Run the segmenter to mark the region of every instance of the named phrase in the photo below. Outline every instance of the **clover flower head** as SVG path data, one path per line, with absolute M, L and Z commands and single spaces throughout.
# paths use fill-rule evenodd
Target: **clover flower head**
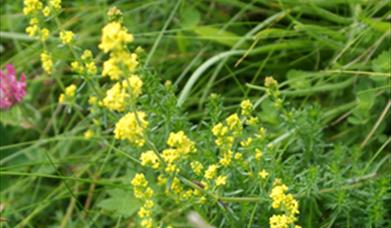
M 7 72 L 4 72 L 0 70 L 0 109 L 7 109 L 11 107 L 17 103 L 21 102 L 23 98 L 26 94 L 26 87 L 25 76 L 22 72 L 20 79 L 20 81 L 18 81 L 16 76 L 16 72 L 13 66 L 14 65 L 9 64 L 6 66 Z

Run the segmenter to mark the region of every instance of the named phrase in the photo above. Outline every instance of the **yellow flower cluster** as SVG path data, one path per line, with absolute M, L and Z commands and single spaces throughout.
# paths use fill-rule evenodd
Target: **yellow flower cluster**
M 120 50 L 120 51 L 113 52 L 110 54 L 110 58 L 106 61 L 104 62 L 103 67 L 102 76 L 109 76 L 111 80 L 118 80 L 128 74 L 135 71 L 135 70 L 138 65 L 137 54 L 133 53 L 129 53 L 129 52 L 124 50 Z
M 46 51 L 42 53 L 41 52 L 40 59 L 41 57 L 42 67 L 47 74 L 51 74 L 53 66 L 53 63 L 51 55 L 47 52 Z
M 213 179 L 217 174 L 218 169 L 218 165 L 214 164 L 209 166 L 208 166 L 207 170 L 205 172 L 204 177 L 207 179 Z
M 297 220 L 297 214 L 299 214 L 299 206 L 297 201 L 291 193 L 287 194 L 288 188 L 286 185 L 282 184 L 280 179 L 276 179 L 274 183 L 273 182 L 273 187 L 269 196 L 272 200 L 272 208 L 284 210 L 285 214 L 281 215 L 273 215 L 269 220 L 271 228 L 287 228 Z
M 91 51 L 87 49 L 87 50 L 84 51 L 81 57 L 82 62 L 77 61 L 73 61 L 71 64 L 71 68 L 73 72 L 80 74 L 84 74 L 86 73 L 90 75 L 95 75 L 97 72 L 97 68 L 95 63 L 93 59 L 93 55 Z
M 69 44 L 73 41 L 74 37 L 74 33 L 71 31 L 61 31 L 60 34 L 60 38 L 63 44 L 66 45 L 64 44 Z
M 162 157 L 163 159 L 166 163 L 166 167 L 165 171 L 168 173 L 174 173 L 178 171 L 180 171 L 179 170 L 176 163 L 180 160 L 186 158 L 187 155 L 196 151 L 195 144 L 195 143 L 188 138 L 183 131 L 180 131 L 176 133 L 170 133 L 167 141 L 167 145 L 171 148 L 166 149 L 162 151 Z
M 188 138 L 183 131 L 180 131 L 176 133 L 170 133 L 167 141 L 167 145 L 171 147 L 176 149 L 179 154 L 186 155 L 192 152 L 196 152 L 195 143 Z
M 201 175 L 202 173 L 203 168 L 204 168 L 202 164 L 203 163 L 201 163 L 198 161 L 194 161 L 190 163 L 190 165 L 193 171 L 196 175 Z
M 24 6 L 23 11 L 24 15 L 28 15 L 33 14 L 37 12 L 42 9 L 43 5 L 41 1 L 39 0 L 24 0 Z
M 59 99 L 59 103 L 62 104 L 67 101 L 72 101 L 76 93 L 76 89 L 77 89 L 76 85 L 73 84 L 69 86 L 65 88 L 65 89 L 64 93 L 60 94 Z
M 26 29 L 26 33 L 31 37 L 35 37 L 39 38 L 43 42 L 47 40 L 49 36 L 49 32 L 50 33 L 48 29 L 43 27 L 40 27 L 39 14 L 40 13 L 41 13 L 46 17 L 50 16 L 51 11 L 54 10 L 60 10 L 61 8 L 61 0 L 50 0 L 47 6 L 43 7 L 43 3 L 39 0 L 24 0 L 24 4 L 23 13 L 26 15 L 31 15 L 32 17 L 30 20 L 29 25 Z M 70 37 L 68 33 L 67 39 L 69 40 Z
M 102 29 L 102 34 L 101 43 L 99 44 L 99 48 L 103 50 L 106 54 L 107 53 L 111 51 L 123 50 L 125 45 L 128 43 L 132 42 L 134 38 L 132 34 L 128 33 L 126 28 L 122 26 L 119 22 L 112 22 L 108 24 Z
M 249 101 L 251 100 L 245 99 L 247 100 L 243 100 L 240 105 L 241 109 L 241 114 L 245 116 L 249 116 L 251 114 L 253 107 L 251 102 Z
M 136 75 L 132 75 L 127 79 L 120 82 L 115 83 L 112 88 L 106 91 L 106 96 L 103 100 L 103 106 L 107 107 L 110 111 L 116 111 L 120 112 L 125 111 L 126 104 L 127 101 L 132 102 L 136 101 L 136 99 L 141 93 L 141 88 L 143 83 L 141 79 Z M 128 98 L 132 98 L 129 101 Z
M 159 168 L 160 165 L 158 156 L 156 155 L 154 151 L 150 150 L 141 154 L 140 158 L 142 167 L 143 166 L 149 166 L 155 169 Z
M 50 0 L 48 5 L 42 10 L 43 15 L 46 17 L 51 16 L 49 15 L 53 12 L 51 11 L 59 11 L 61 8 L 61 0 Z
M 88 129 L 88 130 L 84 132 L 84 138 L 87 140 L 92 139 L 90 138 L 94 137 L 94 131 L 90 129 Z
M 123 27 L 121 23 L 117 21 L 115 21 L 106 25 L 102 30 L 101 42 L 98 47 L 106 53 L 110 52 L 110 58 L 104 62 L 103 67 L 102 76 L 109 76 L 113 80 L 118 80 L 123 77 L 134 71 L 138 65 L 137 54 L 131 53 L 127 50 L 126 45 L 134 40 L 133 35 L 129 33 L 125 27 Z
M 26 33 L 31 37 L 38 37 L 41 41 L 45 41 L 48 39 L 49 35 L 49 30 L 46 28 L 40 28 L 39 25 L 39 21 L 36 17 L 30 19 L 29 25 L 30 26 L 26 27 Z
M 133 189 L 135 197 L 143 201 L 143 206 L 140 208 L 138 212 L 138 216 L 142 219 L 140 225 L 142 226 L 140 227 L 151 228 L 153 227 L 152 213 L 152 209 L 154 205 L 152 198 L 154 194 L 154 193 L 153 189 L 148 186 L 148 182 L 145 177 L 143 173 L 137 173 L 133 179 L 131 180 L 131 184 L 133 187 Z
M 116 123 L 114 132 L 116 140 L 117 139 L 124 140 L 128 140 L 129 142 L 134 144 L 140 147 L 144 145 L 145 141 L 144 136 L 144 131 L 147 127 L 148 126 L 148 122 L 146 120 L 146 114 L 143 112 L 138 112 L 130 112 L 128 113 L 124 116 Z

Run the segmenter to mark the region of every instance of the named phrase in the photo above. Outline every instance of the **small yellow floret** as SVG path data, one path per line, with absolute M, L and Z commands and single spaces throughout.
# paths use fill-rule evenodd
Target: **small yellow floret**
M 53 65 L 53 62 L 50 54 L 45 51 L 46 52 L 41 53 L 40 58 L 41 58 L 42 66 L 42 67 L 47 74 L 51 74 Z
M 73 41 L 74 37 L 74 33 L 71 31 L 61 31 L 60 34 L 60 38 L 63 44 L 69 44 Z
M 221 175 L 217 177 L 215 181 L 216 185 L 217 186 L 221 186 L 226 184 L 227 176 L 223 176 Z
M 158 156 L 151 150 L 150 150 L 141 154 L 140 158 L 142 167 L 143 166 L 149 166 L 153 168 L 153 169 L 157 169 L 159 166 L 160 165 Z
M 147 115 L 143 112 L 131 112 L 129 113 L 128 113 L 124 116 L 116 123 L 114 132 L 115 136 L 116 139 L 127 140 L 132 143 L 136 144 L 138 146 L 143 146 L 145 142 L 144 137 L 144 131 L 147 127 L 149 123 L 145 120 Z
M 205 176 L 206 179 L 212 179 L 216 176 L 218 168 L 218 166 L 216 165 L 210 165 L 205 172 L 204 176 Z

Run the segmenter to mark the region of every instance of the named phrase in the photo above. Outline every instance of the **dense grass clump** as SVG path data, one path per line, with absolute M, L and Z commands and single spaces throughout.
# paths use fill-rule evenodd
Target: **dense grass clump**
M 1 2 L 0 38 L 1 72 L 0 212 L 1 227 L 296 227 L 391 227 L 390 144 L 391 136 L 391 4 L 386 1 L 348 1 L 338 0 L 294 1 L 290 0 L 266 1 L 209 0 L 205 1 L 104 1 L 25 0 Z M 14 65 L 18 83 L 4 69 Z M 27 79 L 18 77 L 23 71 Z

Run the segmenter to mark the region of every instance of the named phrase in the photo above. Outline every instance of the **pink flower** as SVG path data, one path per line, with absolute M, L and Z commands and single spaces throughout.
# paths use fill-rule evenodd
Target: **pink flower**
M 7 71 L 6 73 L 1 70 L 0 71 L 0 109 L 7 109 L 11 107 L 17 103 L 21 101 L 26 94 L 26 87 L 25 76 L 22 72 L 20 79 L 20 81 L 18 81 L 16 77 L 16 73 L 14 68 L 13 65 L 9 64 L 6 67 Z

